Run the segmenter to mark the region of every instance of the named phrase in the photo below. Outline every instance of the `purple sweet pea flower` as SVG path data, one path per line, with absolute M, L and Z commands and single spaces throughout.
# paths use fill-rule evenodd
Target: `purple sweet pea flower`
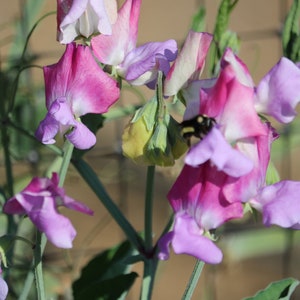
M 243 208 L 241 202 L 231 203 L 226 200 L 222 195 L 221 190 L 228 176 L 223 172 L 216 171 L 218 170 L 207 162 L 196 168 L 185 165 L 182 171 L 168 194 L 168 198 L 175 214 L 175 221 L 173 230 L 160 239 L 158 245 L 160 249 L 159 256 L 160 260 L 169 258 L 169 247 L 170 243 L 175 253 L 183 253 L 191 255 L 205 262 L 213 264 L 220 263 L 222 259 L 222 254 L 220 250 L 211 240 L 207 235 L 210 230 L 217 228 L 227 221 L 235 218 L 239 218 L 243 216 Z
M 76 231 L 68 218 L 65 217 L 59 213 L 57 207 L 62 206 L 87 214 L 91 215 L 94 213 L 86 206 L 65 195 L 64 189 L 58 186 L 59 180 L 57 173 L 53 173 L 52 178 L 34 178 L 24 190 L 17 194 L 6 202 L 3 208 L 3 212 L 10 214 L 27 214 L 30 219 L 35 225 L 39 231 L 44 232 L 49 241 L 59 248 L 72 248 L 72 242 L 76 235 Z
M 36 132 L 36 136 L 43 144 L 51 144 L 55 142 L 55 137 L 58 132 L 62 133 L 76 147 L 80 149 L 87 149 L 93 146 L 96 141 L 96 137 L 84 124 L 80 122 L 79 117 L 88 113 L 105 113 L 108 109 L 119 97 L 120 92 L 115 80 L 108 76 L 96 63 L 88 47 L 73 44 L 67 44 L 66 51 L 58 63 L 50 66 L 44 67 L 45 87 L 46 93 L 46 105 L 48 112 L 45 118 L 40 124 Z
M 73 42 L 76 38 L 76 37 L 81 35 L 87 38 L 94 34 L 112 34 L 112 24 L 116 21 L 117 15 L 117 4 L 116 0 L 57 0 L 57 38 L 61 44 L 67 44 Z
M 278 121 L 282 123 L 288 123 L 292 121 L 296 115 L 295 107 L 300 102 L 300 92 L 299 88 L 300 76 L 300 69 L 291 61 L 283 56 L 279 61 L 263 78 L 257 86 L 256 91 L 255 105 L 257 112 L 269 115 L 273 117 Z
M 166 75 L 170 68 L 169 63 L 175 59 L 177 54 L 177 44 L 175 40 L 170 40 L 163 42 L 147 43 L 139 47 L 136 47 L 141 0 L 126 0 L 119 11 L 117 20 L 113 27 L 112 35 L 108 36 L 100 35 L 92 39 L 91 44 L 94 52 L 99 61 L 107 65 L 115 66 L 118 76 L 126 79 L 130 84 L 139 85 L 147 84 L 150 88 L 154 87 L 158 71 L 163 71 Z

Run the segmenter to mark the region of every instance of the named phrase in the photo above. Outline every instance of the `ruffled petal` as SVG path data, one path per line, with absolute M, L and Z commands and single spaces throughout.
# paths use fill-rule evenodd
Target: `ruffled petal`
M 176 215 L 174 227 L 172 243 L 172 248 L 176 254 L 187 254 L 195 257 L 198 259 L 210 264 L 217 264 L 221 262 L 223 257 L 221 250 L 208 238 L 204 236 L 202 230 L 198 226 L 194 219 L 189 216 L 185 214 L 183 215 Z
M 173 231 L 167 233 L 160 238 L 158 242 L 158 249 L 159 247 L 158 258 L 161 260 L 165 260 L 169 259 L 170 253 L 170 248 L 174 233 Z
M 291 61 L 283 56 L 279 61 L 264 77 L 258 85 L 256 90 L 255 107 L 257 112 L 270 115 L 278 121 L 282 123 L 288 123 L 292 121 L 296 115 L 295 107 L 300 100 L 300 92 L 299 88 L 300 76 L 300 69 Z
M 243 154 L 237 150 L 231 147 L 220 132 L 215 126 L 203 139 L 190 149 L 185 158 L 185 163 L 195 167 L 209 160 L 216 166 L 219 171 L 222 171 L 231 176 L 235 177 L 239 177 L 244 175 L 250 172 L 253 168 L 253 162 L 247 157 Z
M 175 40 L 169 40 L 164 42 L 153 42 L 145 44 L 141 46 L 130 51 L 118 69 L 121 75 L 123 73 L 126 80 L 131 81 L 136 79 L 148 71 L 154 69 L 157 63 L 157 57 L 161 58 L 162 55 L 166 60 L 170 62 L 176 58 L 177 50 L 177 44 Z
M 90 113 L 105 113 L 111 105 L 119 98 L 120 92 L 116 81 L 107 75 L 97 64 L 91 52 L 90 48 L 72 43 L 67 45 L 66 50 L 64 54 L 58 63 L 50 66 L 44 67 L 45 86 L 46 94 L 46 106 L 49 109 L 54 101 L 64 96 L 73 114 L 77 117 Z
M 45 119 L 41 121 L 35 133 L 36 138 L 41 142 L 44 144 L 53 144 L 56 142 L 54 138 L 58 132 L 60 127 L 58 122 L 53 117 L 51 114 L 47 113 Z
M 277 225 L 286 228 L 295 228 L 299 227 L 300 223 L 300 201 L 299 197 L 300 189 L 300 182 L 292 181 L 282 181 L 275 184 L 271 185 L 265 187 L 259 192 L 254 201 L 250 202 L 255 207 L 262 211 L 263 217 L 263 222 L 266 226 Z
M 197 80 L 202 70 L 206 56 L 212 40 L 212 35 L 207 33 L 189 31 L 189 32 L 183 47 L 177 58 L 171 68 L 168 74 L 164 83 L 164 95 L 169 96 L 177 94 L 179 90 L 187 86 L 188 81 Z
M 138 23 L 140 11 L 141 0 L 126 0 L 122 6 L 119 11 L 117 20 L 113 27 L 112 31 L 112 35 L 100 35 L 93 38 L 91 42 L 92 48 L 96 56 L 102 63 L 115 66 L 119 65 L 123 61 L 125 57 L 131 50 L 135 48 L 137 39 L 138 27 Z
M 95 145 L 96 143 L 96 138 L 95 134 L 90 131 L 83 123 L 76 121 L 73 128 L 72 128 L 71 132 L 65 135 L 66 137 L 76 148 L 84 150 L 84 149 L 88 149 Z
M 59 248 L 72 248 L 72 242 L 76 235 L 76 231 L 71 223 L 69 219 L 58 213 L 55 207 L 55 201 L 52 197 L 44 198 L 39 207 L 36 207 L 27 214 L 31 220 L 41 232 L 44 232 L 49 241 Z

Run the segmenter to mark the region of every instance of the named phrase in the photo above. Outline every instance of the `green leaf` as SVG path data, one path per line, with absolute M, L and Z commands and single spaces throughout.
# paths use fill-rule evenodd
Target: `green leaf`
M 280 181 L 280 177 L 278 172 L 273 162 L 271 161 L 270 161 L 267 169 L 266 180 L 267 185 L 275 184 L 276 183 Z
M 137 276 L 135 272 L 128 273 L 129 266 L 125 262 L 126 259 L 134 254 L 134 250 L 131 244 L 127 240 L 121 244 L 105 251 L 93 258 L 82 270 L 80 278 L 73 283 L 73 290 L 74 300 L 89 299 L 89 300 L 98 299 L 118 299 L 124 292 L 128 291 Z
M 298 280 L 292 278 L 288 278 L 276 282 L 272 282 L 271 284 L 267 286 L 267 288 L 263 290 L 258 292 L 254 297 L 246 298 L 243 300 L 286 300 L 290 299 L 291 294 L 292 294 L 297 286 L 298 286 L 299 282 Z
M 299 29 L 300 7 L 300 0 L 294 0 L 294 1 L 286 18 L 284 25 L 282 36 L 282 44 L 284 56 L 288 57 L 289 58 L 294 61 L 296 61 L 297 57 L 298 55 L 299 57 Z
M 193 31 L 200 32 L 206 31 L 205 30 L 205 18 L 206 12 L 205 7 L 203 7 L 201 6 L 196 14 L 193 16 L 192 25 L 191 27 Z

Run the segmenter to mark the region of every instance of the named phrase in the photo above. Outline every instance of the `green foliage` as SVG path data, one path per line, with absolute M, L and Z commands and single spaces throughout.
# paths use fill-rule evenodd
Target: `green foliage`
M 300 1 L 298 0 L 294 0 L 294 1 L 286 18 L 284 25 L 282 36 L 282 40 L 283 54 L 290 59 L 295 62 L 299 61 L 300 57 L 300 42 L 299 29 L 300 7 Z
M 198 11 L 193 17 L 192 23 L 191 27 L 193 31 L 200 32 L 201 32 L 205 31 L 205 27 L 206 23 L 205 16 L 206 12 L 205 7 L 200 7 Z
M 128 266 L 125 262 L 126 259 L 134 254 L 134 250 L 131 244 L 127 240 L 121 244 L 113 248 L 107 250 L 94 257 L 82 270 L 80 278 L 73 283 L 73 290 L 74 300 L 89 299 L 89 300 L 100 299 L 110 300 L 118 299 L 127 292 L 138 275 L 134 272 L 128 273 Z
M 217 17 L 213 34 L 215 43 L 211 47 L 210 57 L 209 64 L 209 70 L 211 74 L 215 75 L 218 69 L 218 64 L 226 48 L 229 47 L 236 53 L 239 49 L 239 40 L 236 33 L 232 32 L 233 31 L 228 30 L 228 26 L 230 18 L 230 15 L 238 1 L 239 0 L 222 0 L 222 1 L 219 7 Z
M 244 300 L 286 300 L 290 299 L 291 296 L 297 286 L 298 286 L 299 282 L 298 280 L 292 278 L 288 278 L 275 282 L 274 282 L 267 286 L 267 288 L 263 290 L 258 292 L 254 297 L 245 298 Z

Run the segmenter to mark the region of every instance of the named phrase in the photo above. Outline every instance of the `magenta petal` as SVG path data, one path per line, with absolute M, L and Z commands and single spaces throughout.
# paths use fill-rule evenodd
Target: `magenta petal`
M 288 59 L 283 57 L 264 77 L 256 88 L 256 97 L 255 106 L 258 112 L 270 115 L 280 122 L 285 123 L 291 122 L 294 118 L 296 114 L 295 108 L 300 100 L 300 92 L 299 88 L 300 76 L 300 70 L 293 62 Z
M 293 227 L 297 228 L 300 223 L 300 201 L 299 197 L 300 189 L 300 182 L 292 181 L 282 181 L 275 184 L 264 187 L 257 196 L 254 202 L 258 202 L 258 206 L 262 206 L 263 221 L 266 226 L 277 225 L 286 228 Z M 255 203 L 253 207 L 256 207 Z
M 176 57 L 177 51 L 177 44 L 175 40 L 170 40 L 163 42 L 151 42 L 143 45 L 130 51 L 120 66 L 120 72 L 125 74 L 125 78 L 129 81 L 134 80 L 146 72 L 152 69 L 156 66 L 157 62 L 156 57 L 164 56 L 169 62 L 173 61 Z
M 138 29 L 138 23 L 140 11 L 141 0 L 126 0 L 123 5 L 120 9 L 118 15 L 117 21 L 113 26 L 112 35 L 100 35 L 93 38 L 91 42 L 92 48 L 96 56 L 102 63 L 115 66 L 120 64 L 131 50 L 135 48 L 136 44 Z
M 70 133 L 66 134 L 66 137 L 76 148 L 81 149 L 88 149 L 95 145 L 96 141 L 96 137 L 84 124 L 77 121 L 76 121 L 75 125 Z
M 244 175 L 248 173 L 252 170 L 253 166 L 253 162 L 243 154 L 229 145 L 219 130 L 215 126 L 206 136 L 203 140 L 199 142 L 194 146 L 190 150 L 186 156 L 185 161 L 186 164 L 196 167 L 210 159 L 213 164 L 220 170 L 231 176 L 235 177 L 239 177 Z
M 221 250 L 208 238 L 202 235 L 203 233 L 200 229 L 196 223 L 194 219 L 186 214 L 181 215 L 176 215 L 174 227 L 174 234 L 172 244 L 173 249 L 176 254 L 187 254 L 195 257 L 198 259 L 210 264 L 217 264 L 221 262 L 223 257 Z
M 66 50 L 64 54 L 58 63 L 50 66 L 44 67 L 45 86 L 46 94 L 46 106 L 49 109 L 54 101 L 64 98 L 74 116 L 79 117 L 88 113 L 106 113 L 108 109 L 119 97 L 120 92 L 116 81 L 107 75 L 97 64 L 91 52 L 90 48 L 72 43 L 67 45 Z
M 41 232 L 44 232 L 49 241 L 58 247 L 63 248 L 72 248 L 72 242 L 76 235 L 76 231 L 72 225 L 69 219 L 58 213 L 55 207 L 54 199 L 49 197 L 44 199 L 41 206 L 36 208 L 28 213 L 28 216 Z

